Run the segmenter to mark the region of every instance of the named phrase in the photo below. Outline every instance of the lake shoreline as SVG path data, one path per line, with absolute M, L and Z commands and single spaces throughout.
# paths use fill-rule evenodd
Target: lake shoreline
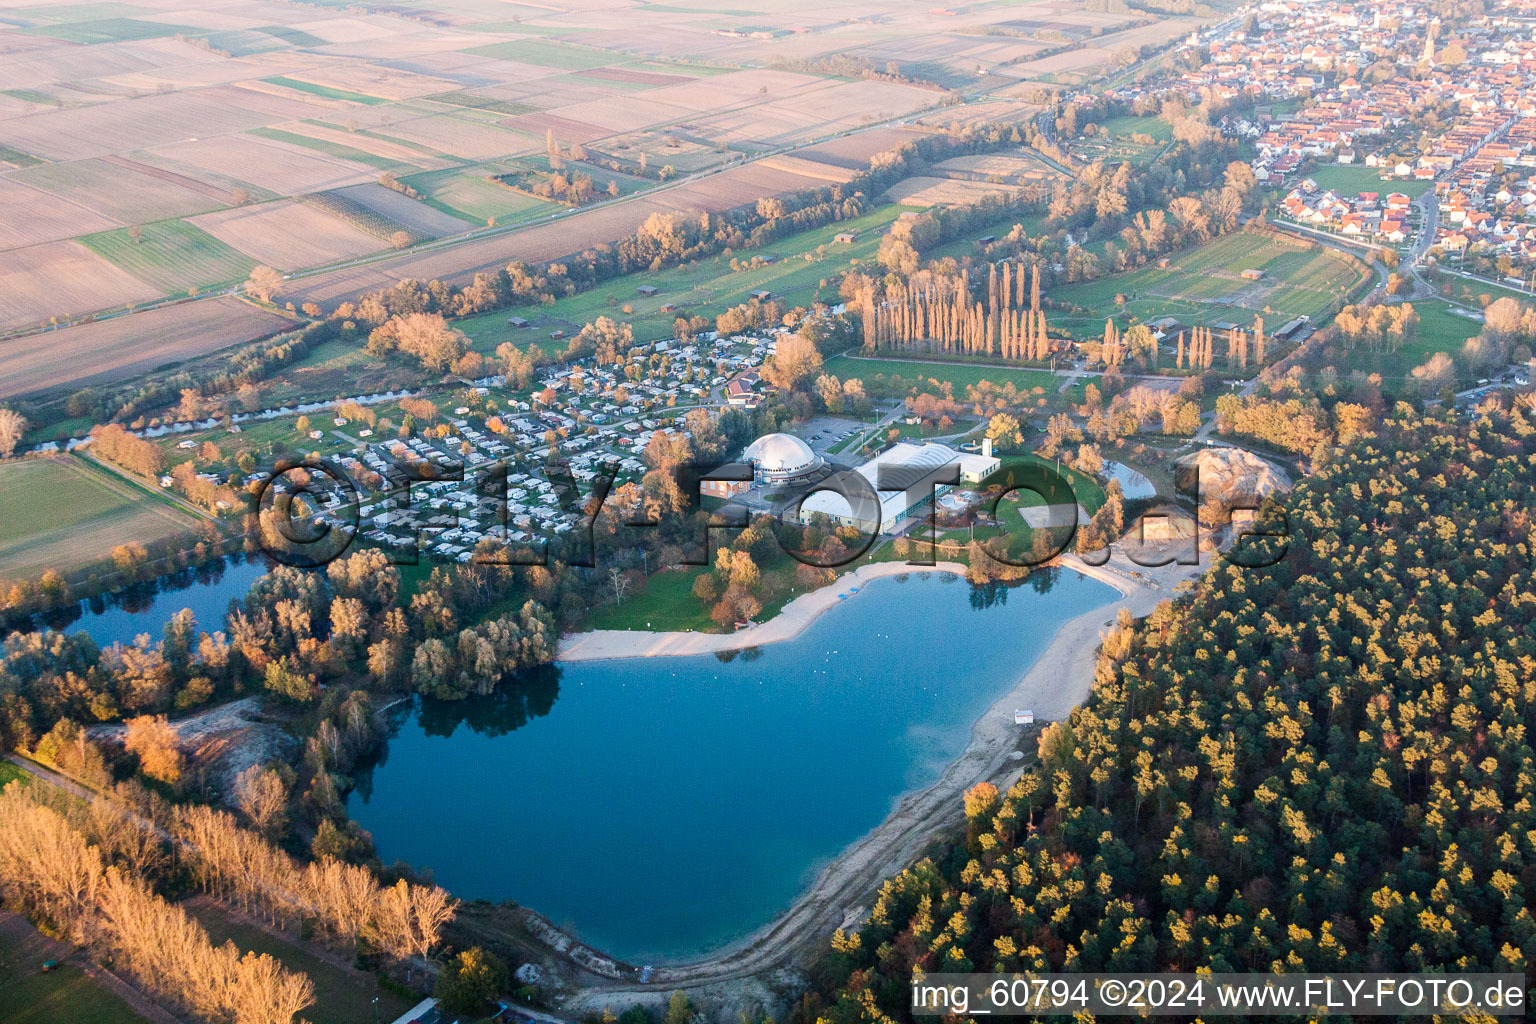
M 743 650 L 792 639 L 800 634 L 820 616 L 840 603 L 840 595 L 876 579 L 919 572 L 943 572 L 964 576 L 967 566 L 954 562 L 938 562 L 931 565 L 912 565 L 902 562 L 874 562 L 839 577 L 836 582 L 793 598 L 774 617 L 741 630 L 720 634 L 684 631 L 594 630 L 563 635 L 556 662 L 571 663 L 650 657 L 674 657 Z
M 1039 655 L 973 723 L 967 745 L 932 784 L 902 794 L 885 820 L 839 853 L 780 915 L 766 925 L 700 959 L 657 965 L 643 986 L 608 957 L 564 933 L 550 946 L 581 964 L 588 972 L 601 963 L 593 983 L 566 1003 L 568 1009 L 587 1011 L 624 1005 L 636 995 L 733 983 L 801 965 L 823 947 L 833 929 L 857 927 L 870 908 L 862 903 L 883 880 L 909 866 L 930 842 L 962 822 L 962 793 L 979 782 L 990 781 L 1004 789 L 1018 772 L 1012 759 L 1020 733 L 1012 712 L 1031 708 L 1040 722 L 1063 719 L 1089 695 L 1102 636 L 1122 607 L 1138 618 L 1172 597 L 1178 583 L 1195 577 L 1209 564 L 1143 569 L 1117 551 L 1105 566 L 1090 566 L 1071 554 L 1051 562 L 1052 568 L 1069 569 L 1115 588 L 1116 597 L 1064 623 Z M 575 635 L 589 638 L 572 661 L 662 656 L 746 648 L 795 636 L 813 619 L 840 602 L 837 595 L 873 579 L 910 572 L 948 572 L 963 575 L 965 566 L 953 562 L 921 567 L 885 562 L 864 578 L 852 573 L 830 586 L 800 597 L 772 620 L 735 634 L 645 633 L 618 631 Z M 770 631 L 798 602 L 805 602 L 789 619 Z M 694 646 L 701 638 L 720 645 Z

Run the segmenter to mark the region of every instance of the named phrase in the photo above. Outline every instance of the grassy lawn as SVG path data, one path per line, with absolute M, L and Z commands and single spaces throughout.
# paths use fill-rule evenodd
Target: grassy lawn
M 990 235 L 1000 238 L 1007 236 L 1016 225 L 1022 225 L 1027 236 L 1035 236 L 1044 232 L 1045 216 L 1041 214 L 1029 215 L 1012 214 L 968 230 L 964 237 L 923 253 L 924 259 L 941 259 L 947 257 L 959 259 L 965 256 L 973 256 L 978 252 L 976 239 Z
M 890 377 L 899 376 L 914 385 L 924 384 L 930 379 L 953 384 L 956 400 L 963 400 L 965 388 L 976 385 L 985 380 L 999 386 L 1012 383 L 1021 391 L 1029 391 L 1038 386 L 1051 395 L 1060 385 L 1062 379 L 1044 370 L 1025 368 L 1004 368 L 955 362 L 936 362 L 882 357 L 868 358 L 840 355 L 824 362 L 824 372 L 846 379 L 852 377 L 868 382 L 879 376 Z
M 349 101 L 369 105 L 380 105 L 388 103 L 387 99 L 304 81 L 284 76 L 274 76 L 263 79 L 263 81 L 330 99 Z
M 693 631 L 717 632 L 718 628 L 710 618 L 708 606 L 693 595 L 691 590 L 698 575 L 708 571 L 703 567 L 685 567 L 678 569 L 651 574 L 641 590 L 627 594 L 621 605 L 605 605 L 593 611 L 585 625 L 586 629 Z
M 315 1024 L 375 1024 L 373 1000 L 378 999 L 377 1019 L 390 1022 L 412 1007 L 412 1003 L 380 987 L 375 978 L 361 972 L 345 970 L 318 956 L 300 944 L 286 941 L 262 929 L 236 919 L 216 904 L 200 899 L 187 903 L 186 908 L 203 926 L 216 946 L 230 939 L 240 950 L 269 954 L 281 961 L 286 968 L 308 975 L 314 986 L 316 1003 L 299 1015 Z
M 1108 119 L 1099 125 L 1094 136 L 1075 139 L 1071 144 L 1073 151 L 1085 160 L 1129 161 L 1133 163 L 1148 163 L 1164 150 L 1173 138 L 1171 124 L 1160 116 L 1141 117 L 1127 115 Z M 1152 138 L 1152 143 L 1132 141 L 1137 134 Z
M 141 240 L 136 242 L 127 227 L 85 236 L 81 240 L 85 245 L 130 273 L 170 294 L 185 291 L 190 287 L 204 289 L 245 279 L 255 265 L 255 261 L 193 225 L 178 219 L 143 225 Z
M 1437 352 L 1444 352 L 1457 361 L 1458 378 L 1463 381 L 1472 380 L 1458 358 L 1462 344 L 1481 331 L 1481 322 L 1456 313 L 1449 304 L 1441 301 L 1416 301 L 1413 305 L 1421 320 L 1415 339 L 1396 352 L 1373 352 L 1364 345 L 1357 346 L 1349 355 L 1348 367 L 1369 373 L 1378 372 L 1388 379 L 1406 379 L 1413 368 L 1422 364 Z
M 942 429 L 936 424 L 921 422 L 917 424 L 908 424 L 904 422 L 894 423 L 892 428 L 898 430 L 902 439 L 921 440 L 942 435 L 947 436 L 968 432 L 978 425 L 974 420 L 960 419 L 955 421 L 950 427 Z
M 1536 295 L 1516 289 L 1488 282 L 1470 280 L 1450 274 L 1441 274 L 1437 284 L 1443 285 L 1447 280 L 1453 284 L 1451 297 L 1469 306 L 1481 308 L 1499 298 L 1510 297 L 1526 305 L 1536 304 Z
M 56 970 L 44 973 L 40 966 L 47 960 L 61 960 L 72 953 L 69 947 L 46 937 L 17 915 L 0 911 L 0 1019 L 10 1024 L 72 1024 L 79 1021 L 94 1024 L 144 1024 L 144 1020 L 117 996 L 98 983 L 73 964 L 63 964 Z
M 1145 134 L 1160 142 L 1172 141 L 1172 126 L 1165 118 L 1156 115 L 1143 117 L 1132 115 L 1126 115 L 1107 119 L 1099 125 L 1100 133 L 1113 138 L 1128 138 L 1136 134 Z
M 1318 167 L 1309 176 L 1322 188 L 1331 189 L 1350 196 L 1365 191 L 1379 192 L 1384 195 L 1394 191 L 1416 198 L 1430 188 L 1433 183 L 1428 181 L 1402 181 L 1382 178 L 1377 169 L 1363 166 L 1330 164 Z
M 637 342 L 670 337 L 674 320 L 681 315 L 713 316 L 750 298 L 752 291 L 767 290 L 786 306 L 807 305 L 820 295 L 820 281 L 846 268 L 850 259 L 873 257 L 881 231 L 907 208 L 891 204 L 854 220 L 835 223 L 781 239 L 763 247 L 734 254 L 742 264 L 755 257 L 772 256 L 776 261 L 754 269 L 731 270 L 729 257 L 717 256 L 654 273 L 636 273 L 608 281 L 590 290 L 532 311 L 504 310 L 464 319 L 455 324 L 473 339 L 476 352 L 489 353 L 506 340 L 521 347 L 546 339 L 547 332 L 520 331 L 506 325 L 512 314 L 535 320 L 541 315 L 578 328 L 602 315 L 633 324 Z M 850 244 L 833 242 L 836 235 L 845 231 L 858 232 L 858 240 Z M 658 288 L 656 296 L 640 296 L 636 290 L 645 284 Z M 659 307 L 670 302 L 678 307 L 674 312 L 662 313 Z
M 1033 454 L 1013 455 L 1002 455 L 999 470 L 982 482 L 981 487 L 1031 487 L 1040 493 L 1017 492 L 1018 503 L 1023 506 L 1067 504 L 1074 498 L 1092 516 L 1106 500 L 1103 488 L 1096 479 L 1069 467 Z M 1061 485 L 1063 480 L 1071 487 L 1070 494 Z M 1006 525 L 1009 521 L 1006 516 L 1001 516 Z
M 652 574 L 640 590 L 627 592 L 622 605 L 606 605 L 593 610 L 582 629 L 681 631 L 719 633 L 723 631 L 710 619 L 710 607 L 692 594 L 692 588 L 697 577 L 710 571 L 703 567 L 686 566 Z M 754 621 L 764 622 L 777 615 L 787 603 L 805 591 L 794 582 L 794 561 L 784 558 L 787 564 L 763 569 L 762 608 Z

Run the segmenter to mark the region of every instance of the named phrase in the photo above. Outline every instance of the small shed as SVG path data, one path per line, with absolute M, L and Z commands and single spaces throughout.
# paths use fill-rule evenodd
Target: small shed
M 1034 713 L 1032 709 L 1016 709 L 1014 713 L 1014 720 L 1016 725 L 1030 725 L 1034 723 Z
M 640 295 L 649 297 L 658 294 L 659 290 L 656 286 L 650 285 L 643 285 L 638 287 L 637 291 Z

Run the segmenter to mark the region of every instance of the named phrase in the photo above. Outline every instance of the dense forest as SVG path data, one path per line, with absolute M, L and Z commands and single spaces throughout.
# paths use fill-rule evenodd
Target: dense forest
M 1536 818 L 1531 794 L 1536 600 L 1532 563 L 1536 421 L 1529 408 L 1487 405 L 1464 424 L 1397 405 L 1375 433 L 1320 454 L 1316 473 L 1264 516 L 1285 519 L 1290 535 L 1284 557 L 1268 569 L 1219 564 L 1179 604 L 1165 603 L 1140 623 L 1123 616 L 1104 640 L 1091 697 L 1041 736 L 1038 758 L 1005 793 L 981 784 L 965 797 L 966 832 L 885 884 L 866 922 L 835 937 L 816 990 L 796 1011 L 800 1020 L 836 1023 L 907 1018 L 911 971 L 1023 971 L 1524 970 L 1536 949 Z

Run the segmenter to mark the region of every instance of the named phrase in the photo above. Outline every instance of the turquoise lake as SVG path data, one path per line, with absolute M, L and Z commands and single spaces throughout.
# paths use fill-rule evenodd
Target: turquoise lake
M 349 800 L 349 813 L 373 834 L 380 858 L 432 869 L 438 882 L 464 899 L 517 900 L 599 949 L 635 964 L 701 956 L 761 927 L 788 907 L 827 862 L 883 820 L 903 793 L 930 784 L 965 747 L 974 721 L 1015 684 L 1065 621 L 1115 598 L 1112 588 L 1072 572 L 1037 572 L 1023 586 L 974 589 L 956 576 L 922 573 L 878 579 L 822 616 L 795 639 L 736 654 L 574 663 L 531 675 L 494 697 L 455 703 L 420 701 L 401 707 L 383 757 Z

